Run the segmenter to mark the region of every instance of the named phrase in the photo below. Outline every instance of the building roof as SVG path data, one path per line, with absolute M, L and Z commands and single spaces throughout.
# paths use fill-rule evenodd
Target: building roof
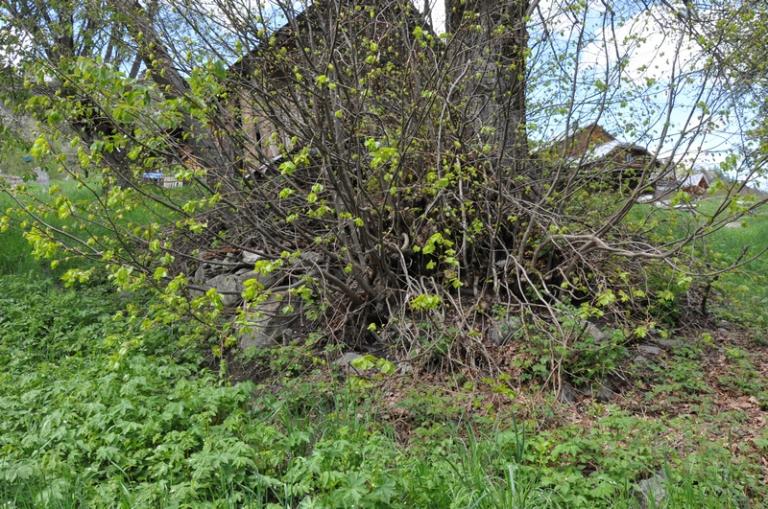
M 680 185 L 682 188 L 689 187 L 694 187 L 699 186 L 703 179 L 708 186 L 709 184 L 709 179 L 706 174 L 699 172 L 700 173 L 695 173 L 688 176 L 682 181 Z
M 654 155 L 645 147 L 637 144 L 621 141 L 598 123 L 592 123 L 586 126 L 576 129 L 570 134 L 562 133 L 540 150 L 560 155 L 569 164 L 583 166 L 593 164 L 609 156 L 617 150 L 640 152 L 650 156 Z
M 620 149 L 640 151 L 651 154 L 646 148 L 635 144 L 624 142 L 615 139 L 608 142 L 590 148 L 585 154 L 572 156 L 573 157 L 568 158 L 568 162 L 575 163 L 582 165 L 591 164 L 605 158 L 615 151 Z

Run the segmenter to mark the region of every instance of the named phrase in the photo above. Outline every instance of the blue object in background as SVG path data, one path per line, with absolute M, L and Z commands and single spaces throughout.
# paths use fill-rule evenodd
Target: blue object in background
M 33 158 L 32 156 L 27 154 L 22 157 L 22 159 L 25 163 L 29 163 L 33 162 Z

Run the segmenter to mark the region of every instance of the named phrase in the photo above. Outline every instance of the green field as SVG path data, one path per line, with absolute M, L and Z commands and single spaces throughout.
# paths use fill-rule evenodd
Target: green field
M 713 274 L 709 277 L 695 276 L 696 281 L 700 286 L 710 282 L 715 290 L 710 307 L 717 315 L 750 327 L 757 332 L 768 330 L 768 255 L 764 255 L 768 247 L 768 209 L 762 208 L 719 227 L 710 234 L 686 246 L 684 253 L 696 255 L 701 263 L 691 269 L 697 274 Z M 699 202 L 694 214 L 640 205 L 633 214 L 633 221 L 643 218 L 642 225 L 657 225 L 653 230 L 663 240 L 683 237 L 697 226 L 705 224 L 723 201 L 721 196 L 715 196 Z M 734 264 L 733 270 L 723 271 Z
M 762 329 L 763 332 L 768 331 L 768 255 L 758 256 L 768 248 L 768 211 L 764 208 L 751 215 L 747 216 L 740 220 L 742 227 L 730 228 L 723 228 L 713 235 L 710 249 L 728 260 L 737 260 L 743 250 L 747 249 L 744 259 L 746 263 L 723 275 L 716 284 L 722 293 L 722 298 L 718 310 L 722 314 L 742 320 L 747 325 Z

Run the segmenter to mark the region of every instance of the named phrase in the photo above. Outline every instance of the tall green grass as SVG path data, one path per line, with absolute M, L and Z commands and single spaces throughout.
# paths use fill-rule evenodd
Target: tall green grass
M 737 222 L 741 226 L 724 228 L 714 233 L 709 241 L 707 256 L 719 261 L 720 265 L 737 262 L 742 253 L 747 252 L 742 259 L 747 262 L 719 277 L 714 285 L 720 292 L 720 299 L 717 305 L 720 311 L 728 317 L 737 319 L 754 328 L 768 330 L 768 253 L 763 251 L 768 250 L 768 209 L 763 208 Z
M 0 233 L 0 274 L 25 274 L 29 273 L 47 277 L 62 273 L 61 270 L 53 272 L 45 261 L 35 259 L 31 256 L 30 247 L 24 236 L 19 223 L 23 220 L 32 220 L 23 212 L 19 214 L 9 214 L 13 219 L 10 224 L 10 228 L 5 232 Z M 67 196 L 74 200 L 89 200 L 93 197 L 89 191 L 78 188 L 74 182 L 68 181 L 61 181 L 56 183 Z M 43 201 L 49 200 L 48 188 L 34 183 L 26 184 L 28 190 L 24 193 L 16 193 L 17 199 L 23 201 L 33 198 Z M 4 214 L 9 208 L 19 210 L 19 204 L 10 195 L 13 191 L 6 189 L 0 191 L 0 214 Z M 49 217 L 50 223 L 59 226 L 66 222 L 54 217 Z
M 50 270 L 46 261 L 35 260 L 30 254 L 30 249 L 19 226 L 19 221 L 25 219 L 32 220 L 22 212 L 16 216 L 9 230 L 0 234 L 0 274 L 36 273 L 47 276 L 58 275 L 71 264 L 62 264 L 58 270 Z M 152 201 L 145 206 L 137 208 L 119 218 L 110 213 L 111 219 L 116 225 L 135 224 L 146 224 L 152 222 L 170 222 L 177 216 Z M 86 205 L 93 202 L 102 191 L 98 180 L 92 179 L 86 188 L 71 180 L 61 180 L 54 183 L 61 192 L 78 205 Z M 38 200 L 45 202 L 51 199 L 48 193 L 49 188 L 33 183 L 28 183 L 24 193 L 15 193 L 19 201 Z M 10 208 L 19 209 L 18 203 L 8 194 L 15 191 L 0 190 L 0 215 Z M 61 220 L 54 213 L 45 218 L 51 225 L 60 226 L 73 222 L 71 219 Z M 182 188 L 170 190 L 170 194 L 185 196 L 195 191 Z M 89 225 L 89 232 L 103 234 L 109 232 L 94 225 Z
M 0 232 L 0 275 L 7 274 L 36 273 L 45 272 L 44 265 L 31 257 L 29 246 L 22 233 L 17 225 L 13 225 L 5 232 Z M 14 204 L 10 197 L 6 194 L 0 191 L 0 214 Z

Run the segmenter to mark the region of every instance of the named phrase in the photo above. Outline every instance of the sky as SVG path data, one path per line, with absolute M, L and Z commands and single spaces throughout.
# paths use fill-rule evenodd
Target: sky
M 430 19 L 434 32 L 439 35 L 446 31 L 446 11 L 445 0 L 426 0 L 422 1 L 418 0 L 414 0 L 415 5 L 423 14 L 425 5 L 427 5 L 430 12 Z
M 672 157 L 694 168 L 715 168 L 743 144 L 742 127 L 733 113 L 724 113 L 735 106 L 714 86 L 708 87 L 704 75 L 706 56 L 693 37 L 683 30 L 676 14 L 686 12 L 682 2 L 670 2 L 673 9 L 658 2 L 644 9 L 635 1 L 610 1 L 614 16 L 608 15 L 604 2 L 597 0 L 586 0 L 587 11 L 576 12 L 567 8 L 575 2 L 560 0 L 542 0 L 532 18 L 530 28 L 532 39 L 541 38 L 543 31 L 549 32 L 553 47 L 573 53 L 576 46 L 573 39 L 580 29 L 587 35 L 579 60 L 578 96 L 584 100 L 584 107 L 576 108 L 581 126 L 590 123 L 597 109 L 595 103 L 587 99 L 592 94 L 595 80 L 606 81 L 607 73 L 612 98 L 600 123 L 619 138 L 646 146 L 663 157 Z M 565 122 L 552 122 L 543 132 L 542 137 L 553 137 L 564 130 Z M 668 117 L 670 124 L 666 138 L 661 138 L 661 130 Z M 676 106 L 668 112 L 667 105 L 673 92 Z M 538 95 L 535 87 L 531 92 L 534 103 Z M 550 100 L 545 89 L 541 100 Z

